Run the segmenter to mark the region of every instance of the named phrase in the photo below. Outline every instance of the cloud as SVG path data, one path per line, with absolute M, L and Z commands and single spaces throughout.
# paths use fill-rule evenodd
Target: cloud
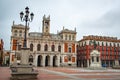
M 86 35 L 94 35 L 109 36 L 114 36 L 120 38 L 119 30 L 120 28 L 120 9 L 116 8 L 118 9 L 113 9 L 107 12 L 99 18 L 95 20 L 91 21 L 87 21 L 82 23 L 81 25 L 80 23 L 81 28 L 78 28 L 78 32 L 79 30 L 82 32 L 78 33 L 78 35 L 83 34 L 79 37 Z
M 41 32 L 42 30 L 42 18 L 44 14 L 52 16 L 51 17 L 51 29 L 50 27 L 51 33 L 57 33 L 57 29 L 58 30 L 60 31 L 63 27 L 74 30 L 75 26 L 77 29 L 77 40 L 79 40 L 85 35 L 104 35 L 115 36 L 120 37 L 119 33 L 120 17 L 120 0 L 34 0 L 36 1 L 30 0 L 1 0 L 0 5 L 1 14 L 0 17 L 0 38 L 3 38 L 5 42 L 5 48 L 9 50 L 11 30 L 12 21 L 15 20 L 15 23 L 18 24 L 25 24 L 25 23 L 20 21 L 19 14 L 22 11 L 24 11 L 24 9 L 27 5 L 30 9 L 30 11 L 32 11 L 35 15 L 35 16 L 32 23 L 30 23 L 30 31 L 37 31 Z M 40 26 L 40 31 L 39 29 Z

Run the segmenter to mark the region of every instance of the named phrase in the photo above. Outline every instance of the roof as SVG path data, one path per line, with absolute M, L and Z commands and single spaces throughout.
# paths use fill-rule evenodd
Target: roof
M 67 29 L 62 29 L 64 30 L 60 31 L 59 35 L 61 33 L 72 33 L 76 34 L 76 31 Z
M 15 24 L 11 27 L 14 28 L 24 28 L 26 27 L 22 24 L 15 25 L 17 24 Z M 27 28 L 29 28 L 28 26 Z

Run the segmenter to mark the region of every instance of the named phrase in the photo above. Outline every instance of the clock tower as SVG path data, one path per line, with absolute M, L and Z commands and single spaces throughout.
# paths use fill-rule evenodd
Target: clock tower
M 42 31 L 43 35 L 49 35 L 50 33 L 50 16 L 46 17 L 44 14 L 42 24 Z

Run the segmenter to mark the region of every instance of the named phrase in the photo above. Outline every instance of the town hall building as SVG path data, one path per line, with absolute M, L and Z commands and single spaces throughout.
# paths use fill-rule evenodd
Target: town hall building
M 76 33 L 77 35 L 76 29 L 72 30 L 66 29 L 63 27 L 63 29 L 59 32 L 56 34 L 51 33 L 50 30 L 50 16 L 46 17 L 44 14 L 42 24 L 42 32 L 29 32 L 30 28 L 31 27 L 27 26 L 27 48 L 31 49 L 30 50 L 29 63 L 36 66 L 40 66 L 44 67 L 49 66 L 76 66 L 76 53 L 77 55 L 76 48 L 77 44 L 76 37 Z M 11 48 L 10 62 L 11 64 L 14 63 L 15 59 L 15 57 L 17 57 L 17 61 L 19 64 L 21 57 L 20 51 L 23 46 L 24 36 L 25 25 L 19 24 L 18 25 L 13 22 L 13 24 L 11 28 L 11 34 L 12 32 L 11 39 L 11 43 L 10 50 Z

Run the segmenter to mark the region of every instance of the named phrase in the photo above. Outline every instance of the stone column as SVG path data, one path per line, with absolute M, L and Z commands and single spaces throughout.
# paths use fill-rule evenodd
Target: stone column
M 29 48 L 22 48 L 21 53 L 21 64 L 28 64 L 29 54 Z
M 34 64 L 37 68 L 37 64 L 38 56 L 36 55 L 35 54 L 33 66 Z
M 50 65 L 52 68 L 53 64 L 53 55 L 51 55 L 50 58 Z
M 57 65 L 59 68 L 60 64 L 60 56 L 57 56 Z
M 44 68 L 45 64 L 45 59 L 46 55 L 43 55 L 42 61 L 42 65 Z
M 41 51 L 44 51 L 44 44 L 42 42 L 41 47 Z

